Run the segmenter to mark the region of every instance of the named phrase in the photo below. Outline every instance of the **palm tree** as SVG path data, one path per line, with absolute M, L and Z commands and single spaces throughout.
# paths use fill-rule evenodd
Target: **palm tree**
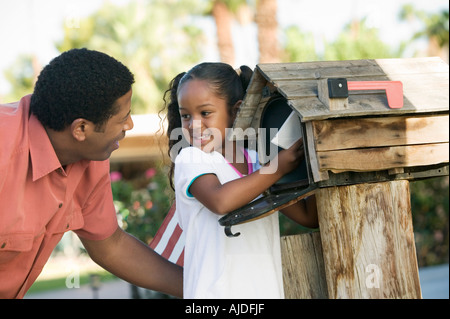
M 449 56 L 448 57 L 449 47 L 449 10 L 444 10 L 438 13 L 431 14 L 421 10 L 417 10 L 411 5 L 404 5 L 400 13 L 400 18 L 403 20 L 409 20 L 418 19 L 424 24 L 424 28 L 413 35 L 412 41 L 424 37 L 428 39 L 428 50 L 427 54 L 431 56 L 439 56 L 448 62 Z
M 232 23 L 233 17 L 231 12 L 229 8 L 229 1 L 223 0 L 214 0 L 212 10 L 212 15 L 215 21 L 216 27 L 217 38 L 219 53 L 221 61 L 229 64 L 234 66 L 235 56 L 234 47 L 233 43 L 232 34 Z
M 256 9 L 256 13 L 254 19 L 257 25 L 258 31 L 259 63 L 270 63 L 281 62 L 278 35 L 277 10 L 277 0 L 214 0 L 212 6 L 211 13 L 214 18 L 216 25 L 219 52 L 221 61 L 233 65 L 235 60 L 235 50 L 232 37 L 232 23 L 234 18 L 245 12 L 246 17 L 240 19 L 247 20 L 249 15 L 253 15 L 251 10 L 241 10 L 244 8 L 249 9 L 250 6 Z
M 276 63 L 281 61 L 278 37 L 277 7 L 277 0 L 256 0 L 256 14 L 255 18 L 258 28 L 259 61 L 259 63 Z

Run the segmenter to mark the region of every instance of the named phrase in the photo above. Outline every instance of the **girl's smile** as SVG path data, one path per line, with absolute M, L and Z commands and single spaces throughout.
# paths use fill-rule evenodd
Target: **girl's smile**
M 193 133 L 189 132 L 191 133 L 189 134 L 193 136 L 194 145 L 197 144 L 197 145 L 199 144 L 203 146 L 204 145 L 208 144 L 212 138 L 212 135 L 208 129 L 203 132 Z

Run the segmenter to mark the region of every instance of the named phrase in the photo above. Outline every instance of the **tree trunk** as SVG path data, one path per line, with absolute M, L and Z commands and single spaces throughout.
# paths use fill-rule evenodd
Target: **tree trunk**
M 213 5 L 212 14 L 215 20 L 217 32 L 218 44 L 219 52 L 221 61 L 230 65 L 234 66 L 235 58 L 234 47 L 232 37 L 231 29 L 232 17 L 231 13 L 227 7 L 226 4 L 219 0 L 216 0 Z
M 257 0 L 256 11 L 256 15 L 255 19 L 258 27 L 259 60 L 259 63 L 280 63 L 280 52 L 278 38 L 277 8 L 277 0 Z

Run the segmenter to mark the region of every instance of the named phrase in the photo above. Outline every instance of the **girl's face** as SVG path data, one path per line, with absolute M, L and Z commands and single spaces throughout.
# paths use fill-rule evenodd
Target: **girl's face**
M 178 94 L 178 102 L 182 125 L 185 137 L 194 147 L 197 147 L 207 152 L 217 151 L 225 155 L 225 150 L 226 128 L 230 128 L 234 120 L 230 114 L 225 100 L 217 96 L 209 87 L 207 81 L 194 79 L 186 82 L 180 87 Z

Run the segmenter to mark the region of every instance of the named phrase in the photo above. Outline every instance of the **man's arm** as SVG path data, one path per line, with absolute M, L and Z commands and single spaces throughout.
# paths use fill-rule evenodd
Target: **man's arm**
M 315 194 L 304 199 L 297 202 L 296 203 L 281 210 L 281 214 L 282 213 L 295 222 L 303 226 L 310 228 L 315 228 L 319 227 L 318 218 L 317 208 Z
M 141 287 L 166 293 L 178 297 L 182 297 L 183 293 L 183 272 L 182 268 L 166 260 L 143 243 L 129 234 L 118 228 L 109 238 L 98 241 L 80 238 L 84 246 L 93 260 L 98 264 L 115 275 L 131 283 Z

